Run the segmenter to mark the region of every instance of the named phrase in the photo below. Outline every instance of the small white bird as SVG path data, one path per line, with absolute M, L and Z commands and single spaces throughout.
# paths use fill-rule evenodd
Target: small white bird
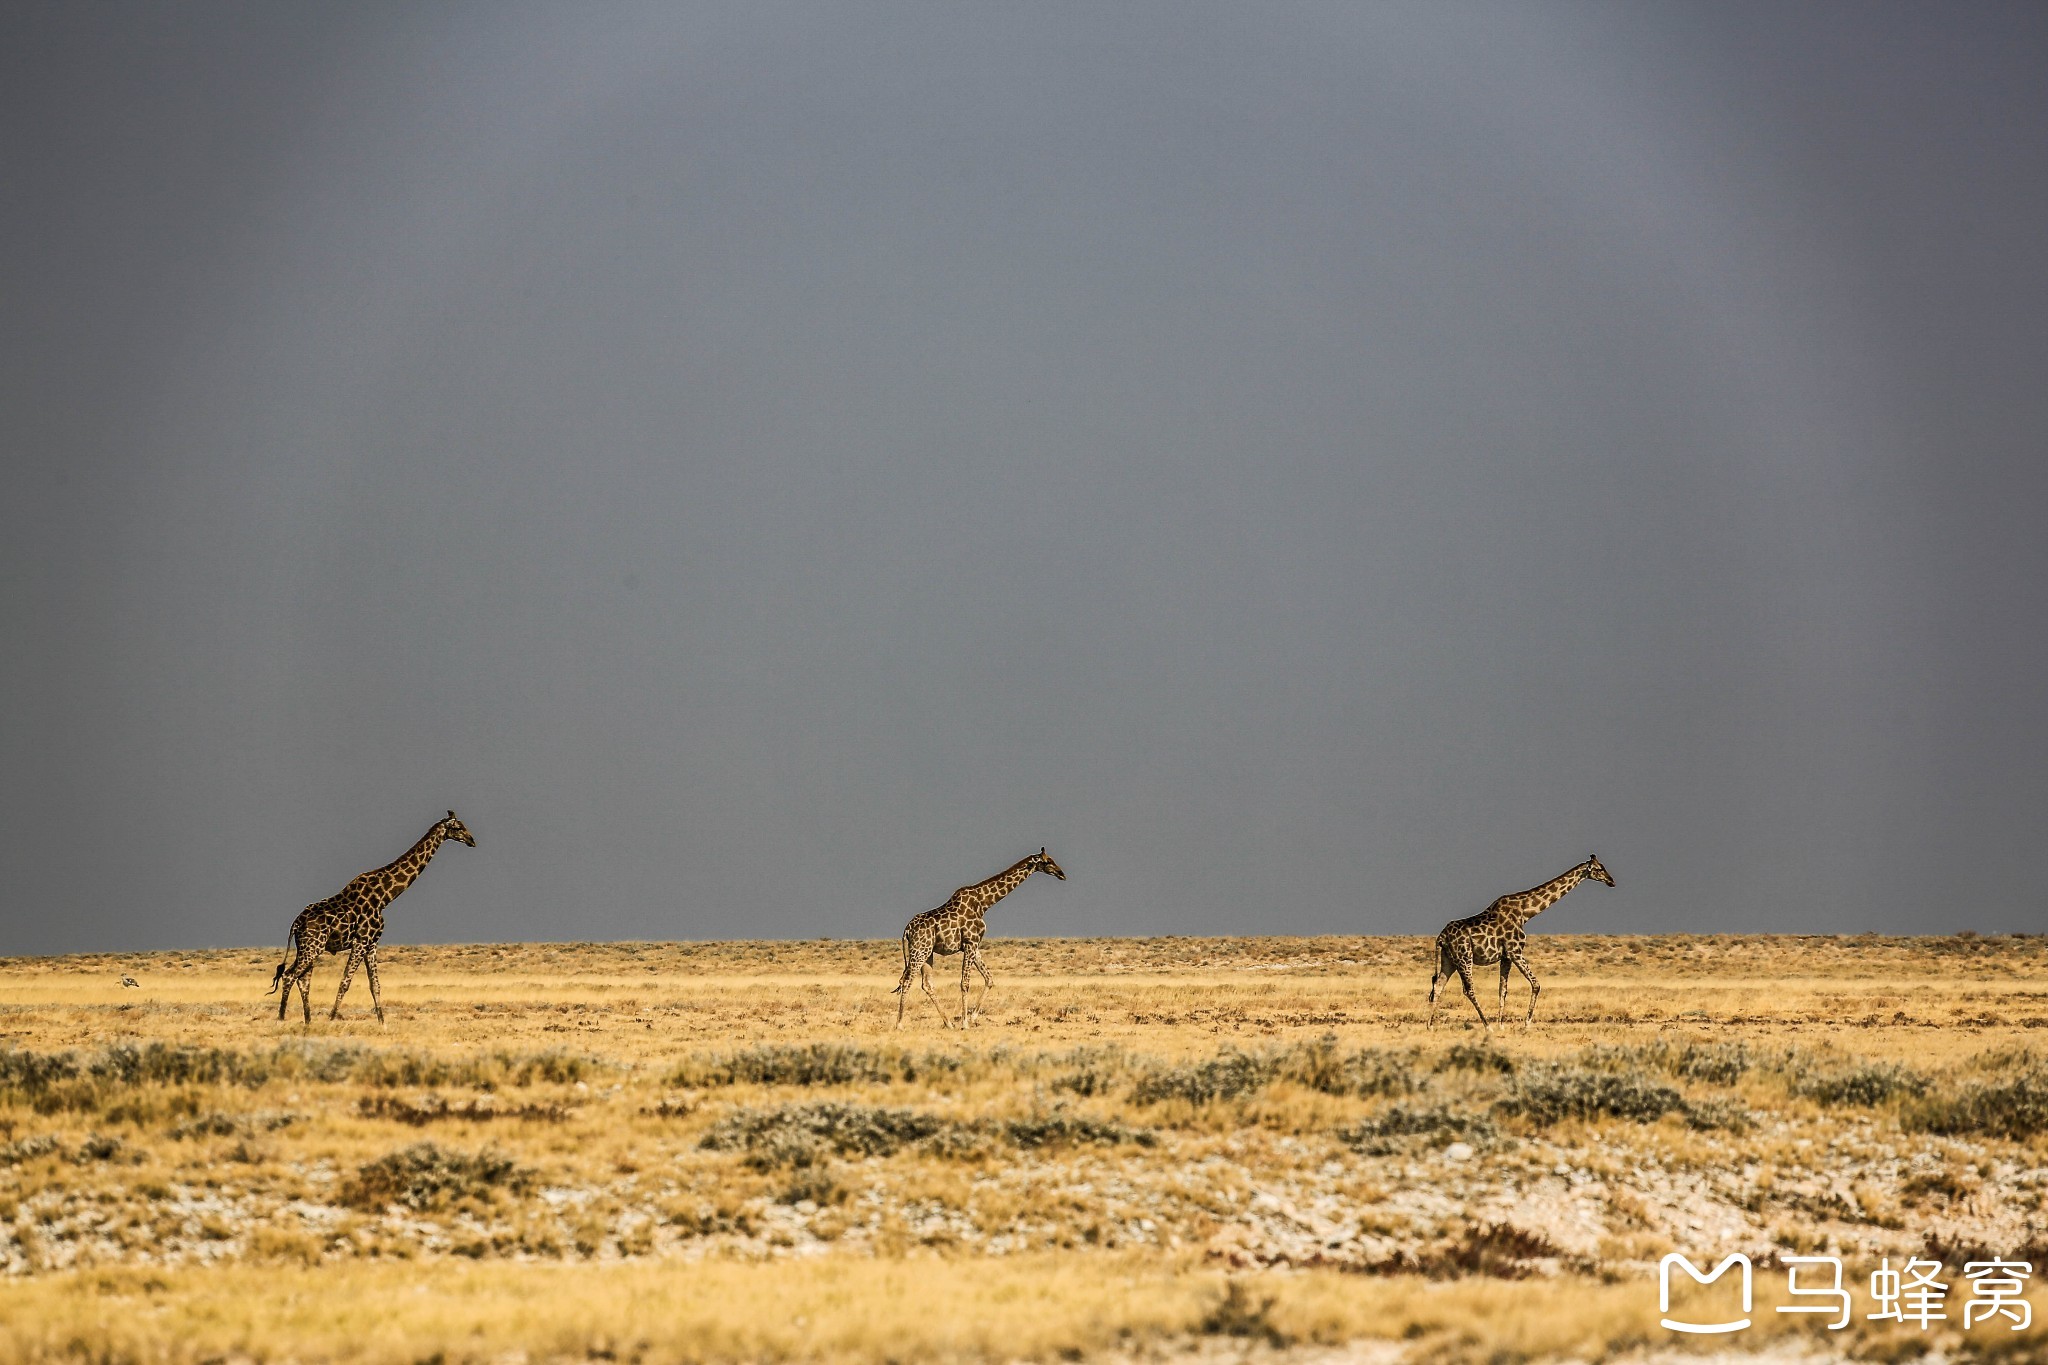
M 120 984 L 124 987 L 132 988 L 139 987 L 139 983 L 131 976 L 122 976 Z

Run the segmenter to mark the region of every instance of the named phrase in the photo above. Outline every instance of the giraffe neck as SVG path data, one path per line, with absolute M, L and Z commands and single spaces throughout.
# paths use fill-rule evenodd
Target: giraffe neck
M 1548 882 L 1516 895 L 1503 898 L 1502 908 L 1505 915 L 1520 926 L 1559 900 L 1583 879 L 1589 865 L 1582 863 Z
M 405 890 L 420 874 L 447 837 L 442 822 L 438 822 L 399 859 L 370 875 L 376 889 L 374 897 L 380 908 Z
M 1031 859 L 1026 859 L 997 875 L 969 889 L 971 898 L 977 901 L 985 908 L 1006 896 L 1031 875 Z

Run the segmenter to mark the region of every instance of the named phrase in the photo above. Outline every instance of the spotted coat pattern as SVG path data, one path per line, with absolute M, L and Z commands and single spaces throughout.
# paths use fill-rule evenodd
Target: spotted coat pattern
M 979 950 L 986 931 L 985 917 L 989 909 L 1036 871 L 1043 871 L 1062 881 L 1067 876 L 1042 846 L 1040 854 L 1030 856 L 986 881 L 958 889 L 943 905 L 912 917 L 903 933 L 904 967 L 894 992 L 900 996 L 897 1029 L 901 1029 L 910 986 L 915 976 L 942 1019 L 942 1027 L 952 1026 L 932 989 L 930 970 L 933 955 L 961 955 L 962 1030 L 968 1027 L 975 1012 L 969 1009 L 970 969 L 979 973 L 984 983 L 982 998 L 984 1006 L 993 981 Z
M 1527 961 L 1525 923 L 1556 902 L 1587 876 L 1613 887 L 1616 883 L 1594 855 L 1590 858 L 1548 882 L 1527 891 L 1502 896 L 1480 914 L 1447 924 L 1436 938 L 1436 965 L 1430 987 L 1429 1027 L 1433 1028 L 1440 986 L 1455 972 L 1484 1027 L 1491 1027 L 1473 992 L 1472 967 L 1500 963 L 1500 1015 L 1505 1018 L 1510 970 L 1518 969 L 1529 982 L 1531 993 L 1527 1023 L 1531 1023 L 1540 986 Z
M 359 963 L 366 970 L 378 1022 L 384 1022 L 375 950 L 384 927 L 383 909 L 417 879 L 443 842 L 451 838 L 473 847 L 476 841 L 451 809 L 407 853 L 388 865 L 355 877 L 336 895 L 307 906 L 295 919 L 288 935 L 286 960 L 279 963 L 270 991 L 282 989 L 278 1019 L 284 1019 L 294 985 L 298 987 L 306 1023 L 310 1023 L 309 980 L 318 960 L 327 953 L 347 954 L 330 1019 L 338 1018 L 339 1007 Z

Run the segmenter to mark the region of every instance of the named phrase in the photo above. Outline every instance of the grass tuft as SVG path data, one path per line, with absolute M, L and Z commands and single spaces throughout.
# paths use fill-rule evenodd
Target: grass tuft
M 1441 1246 L 1414 1253 L 1400 1252 L 1370 1268 L 1376 1274 L 1419 1274 L 1436 1280 L 1478 1275 L 1496 1279 L 1524 1279 L 1537 1272 L 1534 1262 L 1567 1263 L 1577 1262 L 1541 1234 L 1506 1223 L 1468 1227 L 1460 1237 Z
M 1273 1347 L 1280 1348 L 1291 1344 L 1292 1338 L 1273 1321 L 1272 1312 L 1277 1302 L 1277 1296 L 1252 1296 L 1241 1280 L 1233 1279 L 1227 1282 L 1223 1294 L 1197 1325 L 1197 1330 L 1204 1335 L 1260 1340 Z

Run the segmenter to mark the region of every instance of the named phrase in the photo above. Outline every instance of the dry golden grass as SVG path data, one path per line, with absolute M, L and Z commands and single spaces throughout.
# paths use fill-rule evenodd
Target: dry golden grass
M 2048 1275 L 2048 1189 L 2034 1080 L 2048 1069 L 2048 939 L 1555 937 L 1533 946 L 1545 986 L 1535 1026 L 1479 1031 L 1461 995 L 1425 1030 L 1428 942 L 1385 938 L 996 941 L 997 987 L 976 1029 L 944 1032 L 920 995 L 895 1033 L 895 943 L 497 945 L 386 949 L 382 1028 L 359 978 L 338 1023 L 324 1018 L 338 972 L 322 966 L 310 1029 L 262 994 L 279 953 L 252 950 L 0 960 L 0 1365 L 15 1361 L 643 1359 L 1044 1359 L 1196 1350 L 1204 1340 L 1282 1354 L 1341 1347 L 1389 1359 L 1596 1359 L 1688 1347 L 1656 1325 L 1655 1258 L 1838 1252 L 1858 1287 L 1878 1256 L 1942 1252 L 1961 1303 L 1960 1259 L 1977 1251 L 2024 1252 Z M 1784 1273 L 1760 1271 L 1757 1325 L 1734 1342 L 1903 1359 L 1924 1338 L 1863 1324 L 1837 1337 L 1768 1310 Z M 2047 1323 L 2015 1335 L 1948 1322 L 1923 1340 L 1953 1351 L 2048 1357 Z M 956 975 L 937 984 L 949 1012 L 960 1004 Z

